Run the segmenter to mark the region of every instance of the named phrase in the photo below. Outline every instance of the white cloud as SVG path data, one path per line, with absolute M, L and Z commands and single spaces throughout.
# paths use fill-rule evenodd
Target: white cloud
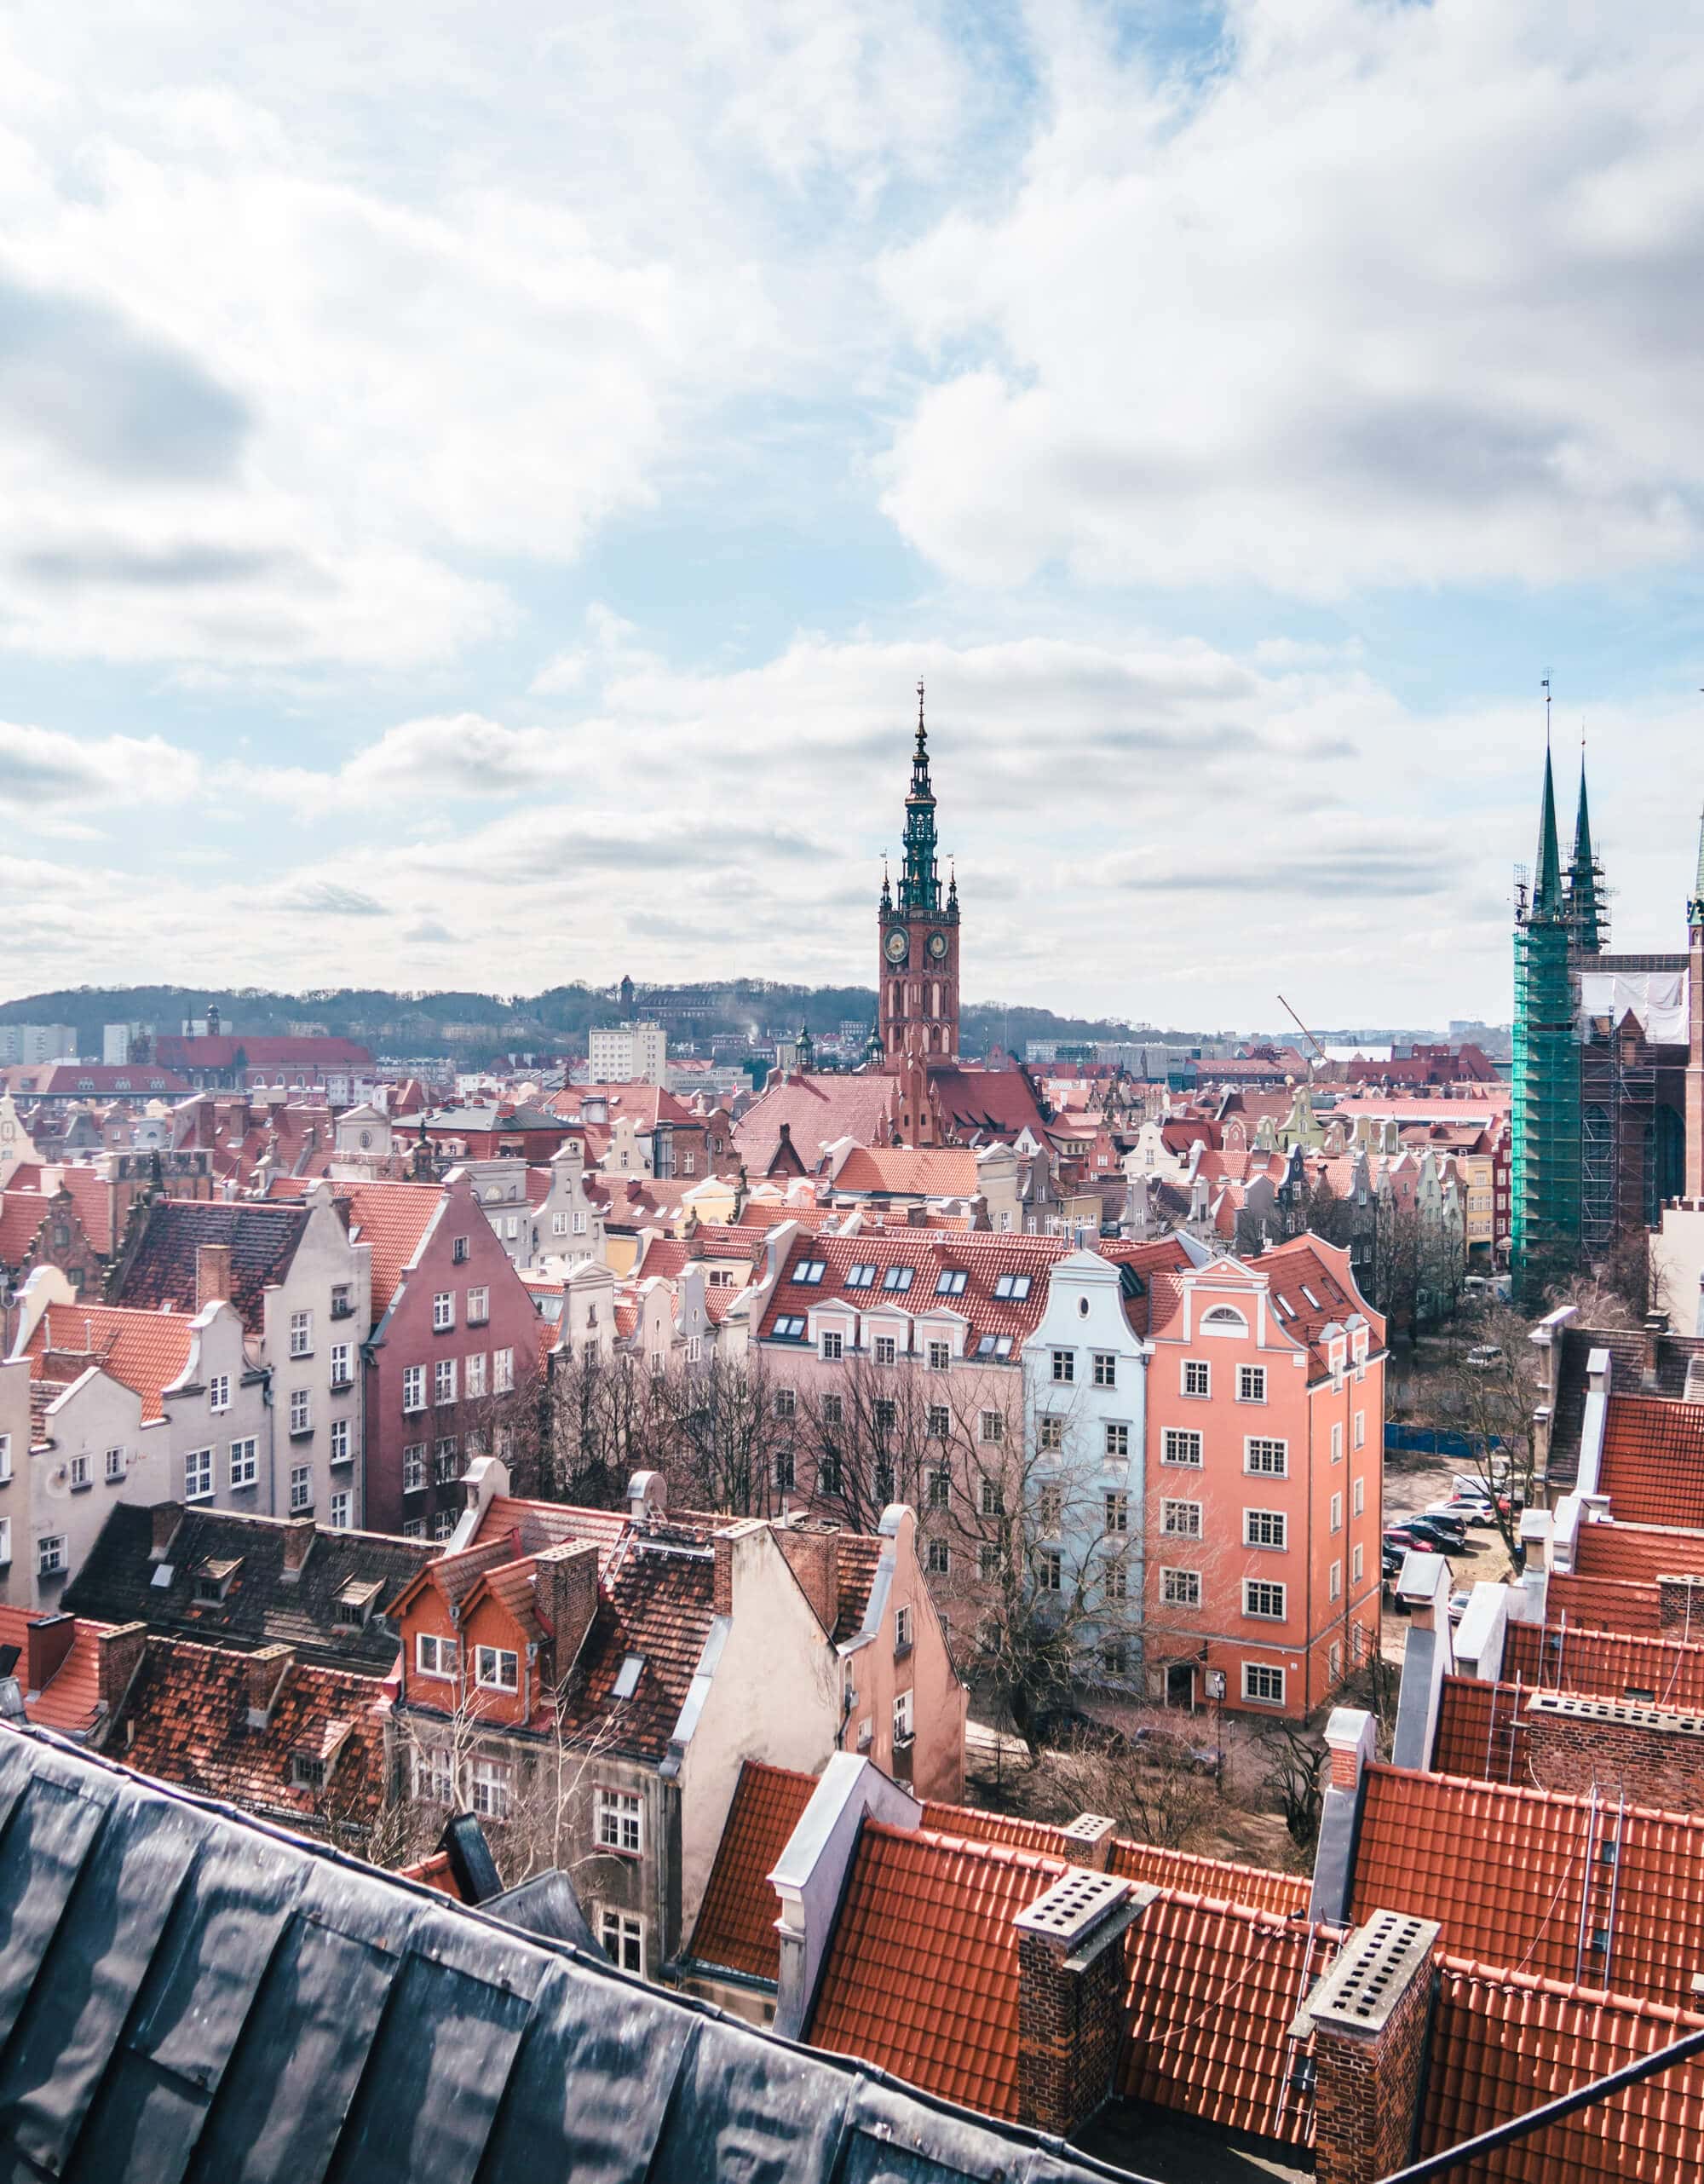
M 1005 585 L 1056 562 L 1093 579 L 1160 584 L 1251 580 L 1292 595 L 1336 596 L 1367 585 L 1551 581 L 1678 560 L 1697 545 L 1704 445 L 1695 429 L 1695 354 L 1704 327 L 1704 91 L 1695 9 L 1643 0 L 1614 11 L 1534 0 L 1442 0 L 1425 8 L 1349 0 L 1232 0 L 1220 65 L 1185 82 L 1116 51 L 1110 15 L 1063 0 L 1030 16 L 1051 110 L 1006 201 L 983 213 L 958 208 L 887 268 L 890 297 L 944 363 L 894 438 L 884 505 L 912 543 L 965 581 Z
M 37 726 L 0 721 L 0 799 L 36 815 L 59 804 L 106 804 L 118 802 L 173 803 L 187 799 L 199 787 L 201 769 L 196 757 L 156 737 L 141 739 L 118 735 L 89 740 Z M 63 838 L 72 824 L 55 815 L 49 822 Z

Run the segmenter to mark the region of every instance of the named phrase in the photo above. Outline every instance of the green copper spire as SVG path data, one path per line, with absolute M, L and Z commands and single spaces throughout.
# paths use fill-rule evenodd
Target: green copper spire
M 1540 833 L 1529 914 L 1530 920 L 1557 921 L 1563 914 L 1563 904 L 1551 755 L 1546 748 Z
M 899 893 L 901 911 L 939 912 L 941 905 L 936 857 L 935 804 L 930 781 L 924 712 L 924 684 L 918 684 L 918 708 L 912 786 L 907 798 L 905 833 L 905 869 Z
M 1574 928 L 1575 947 L 1582 954 L 1597 954 L 1603 948 L 1605 917 L 1600 887 L 1600 876 L 1592 844 L 1586 769 L 1582 748 L 1579 800 L 1574 838 L 1568 882 L 1569 910 Z

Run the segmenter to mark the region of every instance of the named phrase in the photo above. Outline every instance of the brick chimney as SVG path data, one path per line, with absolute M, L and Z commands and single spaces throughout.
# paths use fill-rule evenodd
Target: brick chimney
M 231 1293 L 231 1248 L 228 1244 L 203 1243 L 198 1246 L 196 1259 L 196 1305 L 198 1311 L 216 1300 L 229 1301 Z
M 151 1538 L 150 1559 L 157 1563 L 164 1560 L 183 1517 L 183 1507 L 173 1501 L 153 1505 L 151 1509 Z
M 1659 1600 L 1659 1618 L 1661 1629 L 1685 1631 L 1704 1640 L 1704 1576 L 1681 1575 L 1659 1575 L 1655 1580 Z
M 832 1634 L 838 1621 L 839 1587 L 839 1535 L 832 1530 L 777 1525 L 774 1530 L 777 1544 L 823 1629 Z
M 731 1616 L 733 1611 L 733 1543 L 730 1533 L 722 1531 L 714 1536 L 712 1542 L 713 1561 L 713 1614 L 718 1616 Z
M 285 1525 L 280 1581 L 286 1583 L 298 1582 L 315 1540 L 316 1526 L 311 1516 L 290 1520 Z
M 146 1652 L 148 1631 L 146 1622 L 135 1622 L 97 1631 L 97 1692 L 100 1703 L 109 1720 L 116 1713 Z
M 534 1593 L 537 1612 L 553 1635 L 555 1675 L 559 1681 L 571 1668 L 596 1612 L 598 1599 L 598 1549 L 594 1542 L 572 1541 L 542 1552 L 534 1558 Z
M 1109 1817 L 1084 1812 L 1062 1830 L 1062 1848 L 1070 1864 L 1101 1873 L 1108 1870 L 1115 1835 L 1116 1822 Z
M 1020 2123 L 1058 2137 L 1068 2137 L 1096 2114 L 1109 2096 L 1124 2023 L 1125 1953 L 1121 1938 L 1159 1891 L 1104 1873 L 1079 1870 L 1068 1875 L 1015 1918 L 1018 1962 L 1017 2091 Z
M 26 1669 L 25 1687 L 27 1692 L 41 1692 L 62 1666 L 74 1643 L 78 1622 L 74 1616 L 60 1613 L 35 1619 L 26 1625 Z
M 270 1645 L 245 1657 L 244 1666 L 248 1704 L 247 1726 L 250 1731 L 264 1731 L 269 1725 L 273 1711 L 293 1662 L 293 1649 L 281 1645 Z
M 1372 2184 L 1402 2167 L 1408 2158 L 1421 2083 L 1433 1987 L 1432 1954 L 1442 1929 L 1437 1922 L 1390 1911 L 1375 1911 L 1349 1940 L 1295 2020 L 1292 2037 L 1313 2036 L 1315 2135 L 1315 2170 L 1320 2184 Z

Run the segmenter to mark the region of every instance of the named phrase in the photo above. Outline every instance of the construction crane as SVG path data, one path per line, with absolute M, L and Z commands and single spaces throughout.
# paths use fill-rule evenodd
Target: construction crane
M 1330 1058 L 1321 1044 L 1281 994 L 1276 995 L 1281 1005 L 1312 1046 L 1321 1062 L 1328 1062 Z M 1311 1063 L 1310 1068 L 1310 1080 L 1311 1080 Z

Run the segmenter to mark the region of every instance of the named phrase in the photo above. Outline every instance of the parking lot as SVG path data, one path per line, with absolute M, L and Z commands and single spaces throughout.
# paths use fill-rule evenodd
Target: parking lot
M 1384 1467 L 1384 1524 L 1386 1528 L 1449 1495 L 1455 1471 L 1464 1468 L 1458 1458 L 1387 1449 Z M 1466 1551 L 1446 1555 L 1452 1574 L 1452 1589 L 1465 1589 L 1481 1581 L 1500 1582 L 1510 1572 L 1510 1557 L 1495 1526 L 1468 1524 Z M 1391 1594 L 1387 1585 L 1383 1628 L 1384 1653 L 1388 1660 L 1399 1661 L 1404 1651 L 1408 1617 L 1390 1612 Z

